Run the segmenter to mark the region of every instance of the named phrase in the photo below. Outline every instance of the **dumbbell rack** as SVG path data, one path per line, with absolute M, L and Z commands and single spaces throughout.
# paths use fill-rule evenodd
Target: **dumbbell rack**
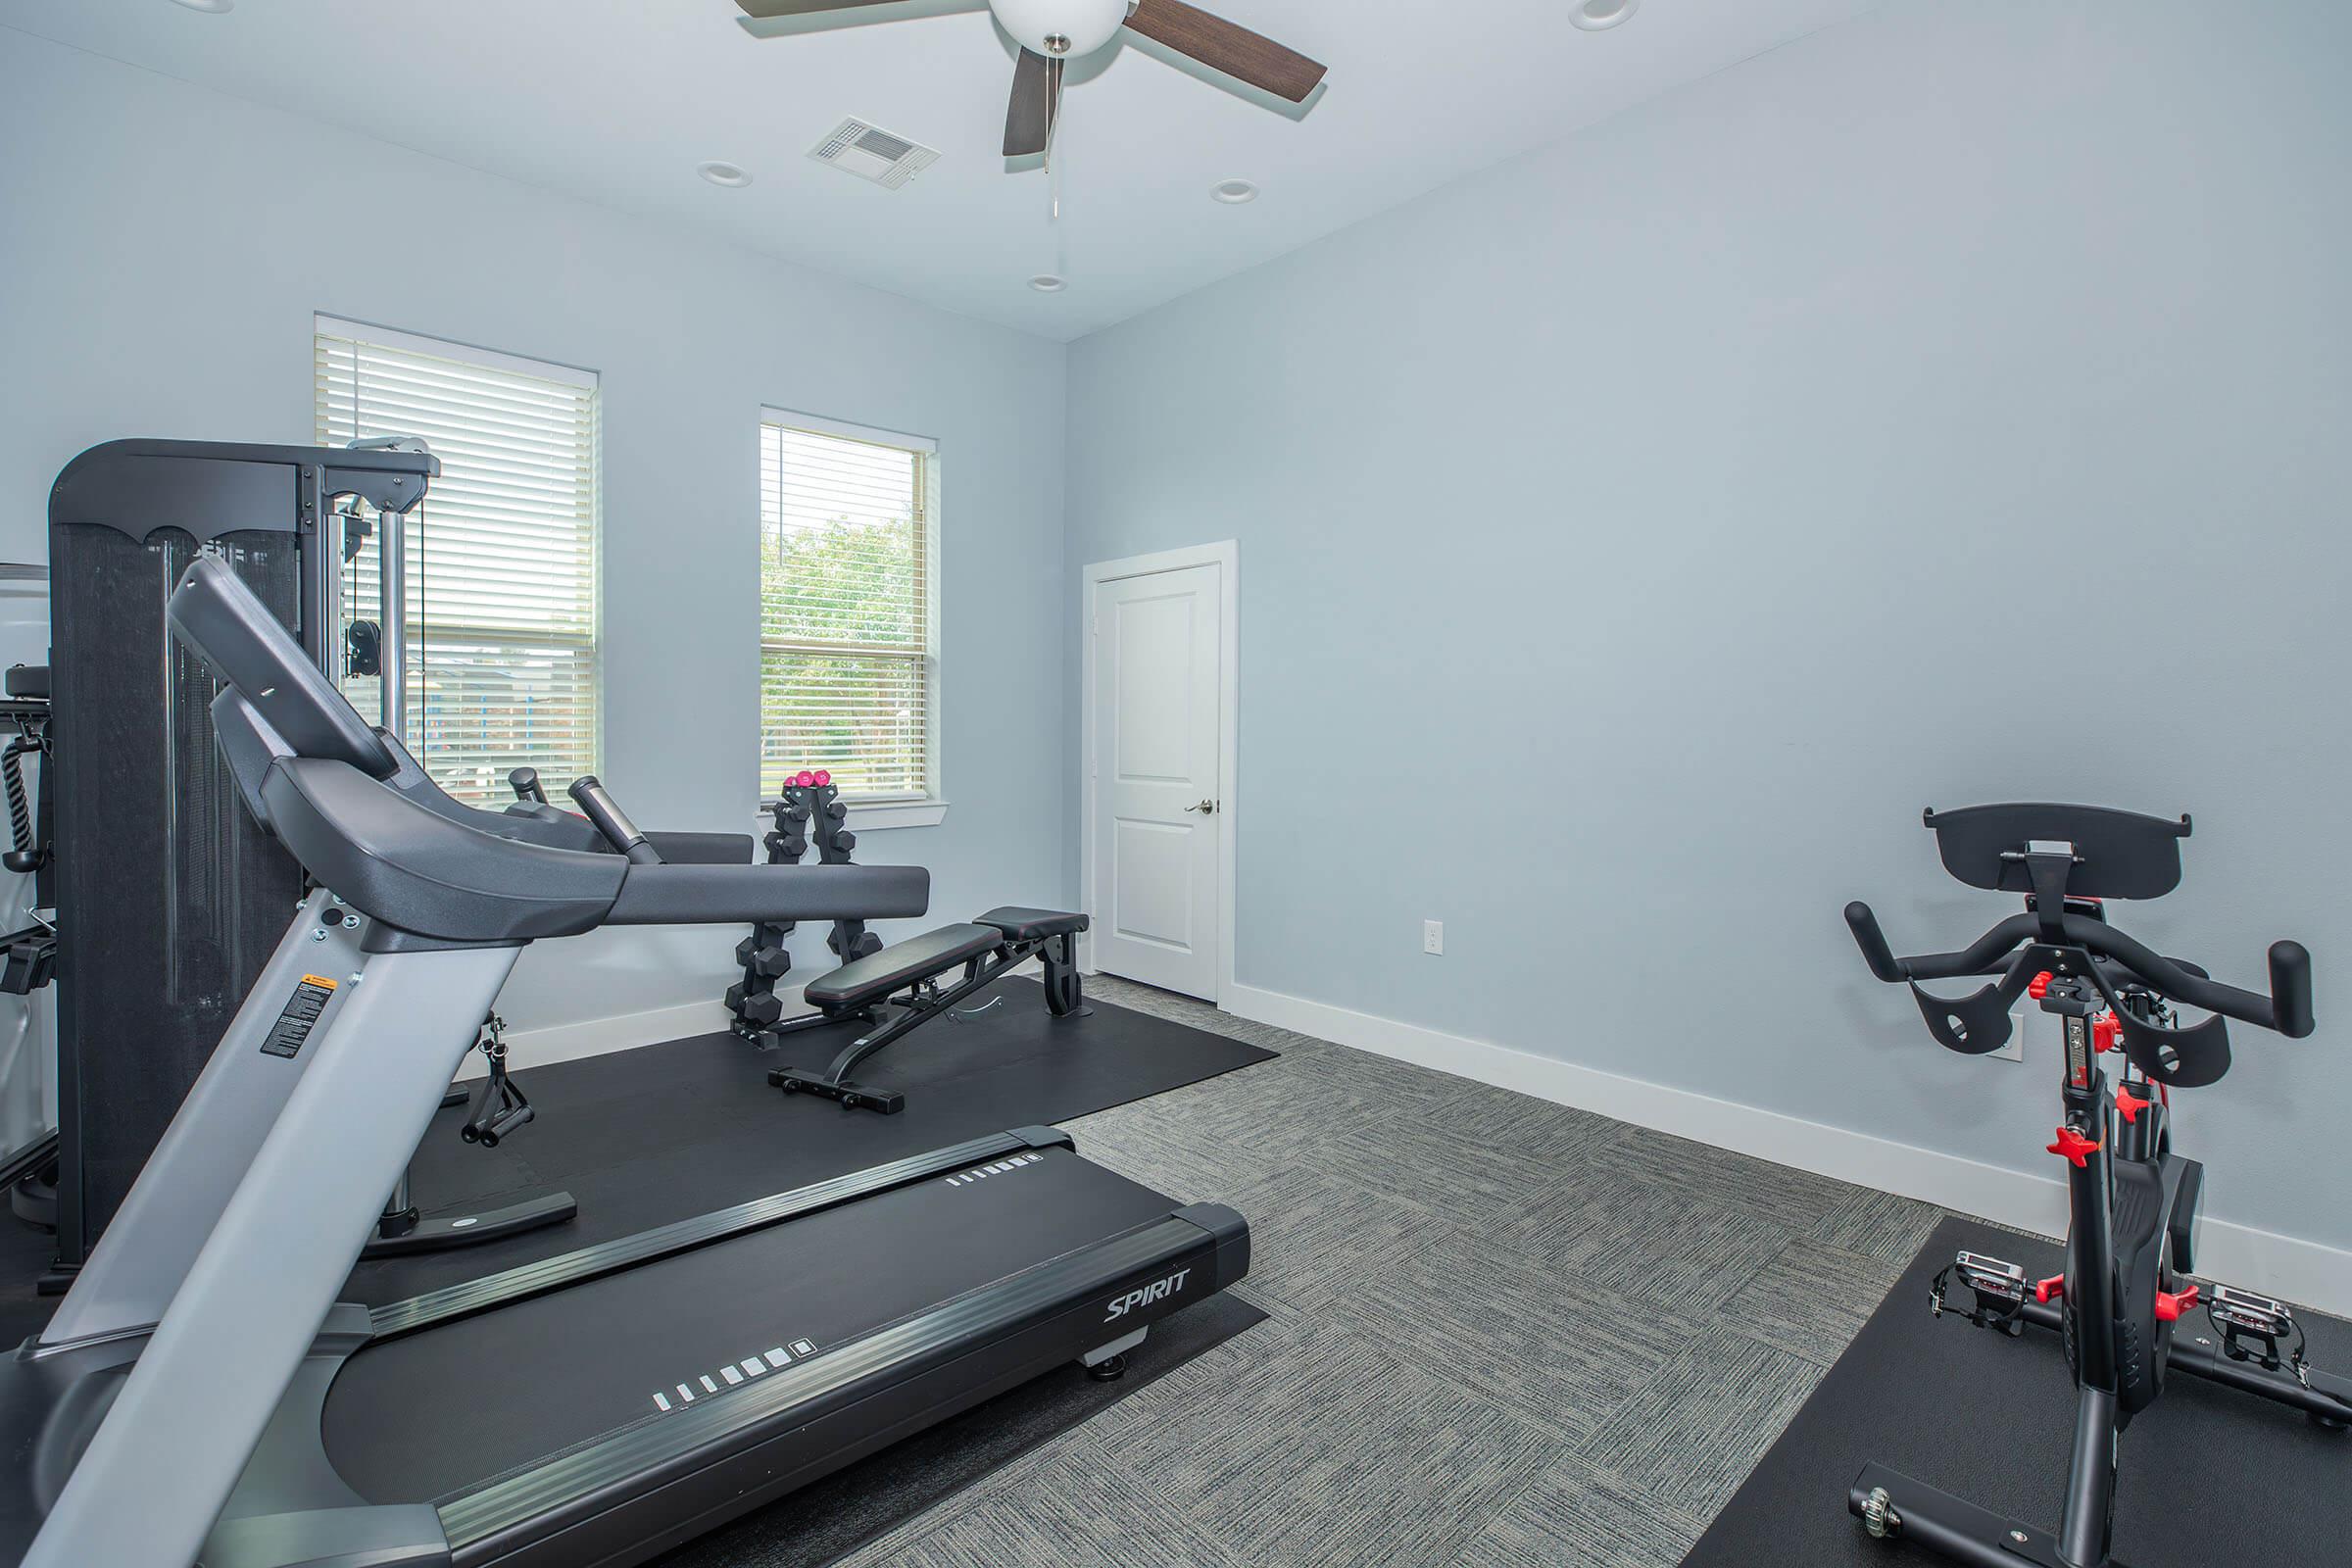
M 780 799 L 771 807 L 772 826 L 763 839 L 767 864 L 798 864 L 814 841 L 821 865 L 849 865 L 858 838 L 846 825 L 848 807 L 841 801 L 839 788 L 823 773 L 802 773 L 782 786 Z M 799 922 L 762 922 L 739 942 L 734 953 L 744 971 L 740 982 L 727 988 L 724 999 L 735 1034 L 756 1044 L 768 1045 L 767 1033 L 783 1016 L 784 1004 L 776 989 L 793 962 L 785 945 Z M 867 931 L 863 919 L 838 919 L 827 936 L 826 945 L 844 964 L 867 956 L 883 947 L 882 938 Z

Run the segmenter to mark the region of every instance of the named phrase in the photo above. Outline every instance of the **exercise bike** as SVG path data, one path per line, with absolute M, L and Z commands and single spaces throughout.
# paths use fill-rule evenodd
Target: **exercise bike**
M 2006 1260 L 1965 1250 L 1936 1278 L 1931 1307 L 2017 1337 L 2029 1325 L 2061 1333 L 2079 1396 L 2062 1522 L 2056 1534 L 2014 1521 L 1874 1462 L 1849 1488 L 1848 1506 L 1874 1537 L 1905 1539 L 1976 1568 L 2109 1568 L 2119 1434 L 2161 1394 L 2168 1371 L 2184 1372 L 2302 1410 L 2314 1423 L 2339 1432 L 2352 1422 L 2352 1382 L 2309 1367 L 2290 1308 L 2266 1295 L 2190 1279 L 2203 1167 L 2172 1151 L 2170 1091 L 2214 1084 L 2230 1065 L 2227 1019 L 2303 1039 L 2314 1029 L 2308 952 L 2289 940 L 2269 949 L 2269 997 L 2216 982 L 2197 964 L 2163 956 L 2114 927 L 2103 901 L 2156 898 L 2178 886 L 2188 822 L 2081 806 L 2012 804 L 1924 814 L 1946 869 L 1966 885 L 2025 895 L 2026 912 L 2003 920 L 1962 951 L 1897 959 L 1867 904 L 1849 903 L 1844 916 L 1875 976 L 1910 985 L 1931 1034 L 1948 1050 L 1976 1055 L 1998 1050 L 2011 1036 L 2011 1008 L 2029 997 L 2063 1025 L 2062 1121 L 2048 1150 L 2063 1161 L 2071 1205 L 2064 1273 L 2034 1282 Z M 1999 977 L 1967 997 L 1936 998 L 1917 982 L 1970 976 Z M 2201 1307 L 2219 1340 L 2176 1340 L 2176 1324 Z M 2124 1058 L 2112 1087 L 2100 1058 L 2112 1051 Z M 2211 1013 L 2201 1023 L 2182 1022 L 2178 1003 Z M 1954 1281 L 1971 1297 L 1965 1309 L 1950 1304 Z

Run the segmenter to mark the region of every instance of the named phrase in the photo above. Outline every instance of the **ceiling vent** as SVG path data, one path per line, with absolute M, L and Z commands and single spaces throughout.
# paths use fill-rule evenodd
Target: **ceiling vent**
M 939 152 L 852 118 L 843 122 L 824 141 L 810 151 L 809 156 L 858 176 L 892 189 L 903 187 L 911 177 L 938 160 Z

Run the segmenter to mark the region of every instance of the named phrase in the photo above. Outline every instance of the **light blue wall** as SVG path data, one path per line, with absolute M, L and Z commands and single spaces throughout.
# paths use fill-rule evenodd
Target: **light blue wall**
M 1972 1061 L 1936 1049 L 1901 992 L 1868 981 L 1838 912 L 1867 895 L 1912 951 L 1970 938 L 2007 907 L 1941 877 L 1920 808 L 2049 796 L 2197 814 L 2182 891 L 2125 917 L 2148 937 L 2258 985 L 2265 943 L 2293 933 L 2319 955 L 2323 1031 L 2305 1044 L 2245 1032 L 2235 1074 L 2187 1108 L 2216 1213 L 2341 1246 L 2352 1244 L 2352 1181 L 2339 1129 L 2352 1071 L 2352 756 L 2344 722 L 2352 461 L 2351 22 L 2337 5 L 2128 0 L 2023 8 L 1902 0 L 1076 345 L 1070 368 L 1070 564 L 1233 536 L 1241 556 L 1240 981 L 2046 1175 L 2051 1068 Z M 1447 956 L 1420 955 L 1422 919 L 1446 921 Z
M 643 822 L 748 831 L 756 799 L 758 416 L 763 403 L 938 437 L 942 446 L 946 825 L 865 835 L 860 858 L 919 860 L 935 870 L 934 909 L 953 919 L 1001 902 L 1051 902 L 1059 889 L 1066 768 L 1061 765 L 1061 348 L 0 29 L 0 559 L 43 559 L 46 492 L 60 466 L 91 443 L 122 435 L 303 442 L 313 431 L 311 320 L 314 310 L 598 369 L 604 384 L 606 777 Z M 521 1029 L 714 998 L 730 976 L 730 932 L 543 944 L 528 955 L 502 1007 Z M 832 962 L 806 940 L 805 971 Z

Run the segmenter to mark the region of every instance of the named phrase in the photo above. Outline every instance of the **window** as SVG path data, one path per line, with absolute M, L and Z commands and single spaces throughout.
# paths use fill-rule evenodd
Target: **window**
M 534 765 L 554 788 L 597 768 L 600 707 L 598 666 L 599 398 L 596 374 L 321 318 L 315 324 L 317 436 L 322 446 L 382 435 L 420 436 L 440 461 L 443 471 L 406 520 L 406 741 L 437 782 L 461 800 L 490 804 L 509 798 L 504 775 L 516 765 Z M 349 599 L 374 603 L 371 550 L 354 566 Z
M 804 769 L 828 769 L 848 800 L 866 804 L 937 800 L 936 443 L 770 411 L 761 425 L 761 708 L 760 791 L 772 801 L 786 776 Z

